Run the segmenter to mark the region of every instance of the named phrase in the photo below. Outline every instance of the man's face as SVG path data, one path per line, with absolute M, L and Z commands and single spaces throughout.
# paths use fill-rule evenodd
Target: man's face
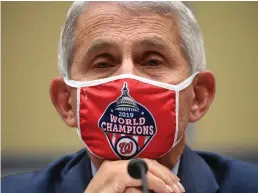
M 116 3 L 95 3 L 90 4 L 86 11 L 81 14 L 76 25 L 74 50 L 73 51 L 73 59 L 71 69 L 71 79 L 79 81 L 91 80 L 109 77 L 127 73 L 170 84 L 178 84 L 189 77 L 189 66 L 181 46 L 180 47 L 179 28 L 176 17 L 169 17 L 161 16 L 155 13 L 144 11 L 133 13 L 121 7 Z M 182 136 L 188 124 L 190 110 L 194 96 L 193 87 L 189 86 L 188 88 L 180 92 L 179 113 L 179 129 L 178 138 Z M 71 103 L 73 115 L 76 115 L 76 89 L 71 88 Z M 168 125 L 169 128 L 169 123 L 163 123 Z

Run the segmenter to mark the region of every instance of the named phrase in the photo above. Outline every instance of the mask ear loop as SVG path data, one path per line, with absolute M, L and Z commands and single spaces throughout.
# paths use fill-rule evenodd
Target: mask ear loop
M 189 86 L 189 84 L 190 86 L 192 82 L 195 77 L 199 72 L 200 71 L 196 72 L 189 77 L 184 81 L 181 83 L 177 85 L 176 84 L 176 88 L 175 91 L 179 91 L 183 90 Z
M 185 135 L 185 134 L 187 130 L 186 128 L 184 132 L 179 139 L 178 138 L 178 141 L 176 137 L 172 147 L 173 148 L 178 144 Z
M 179 91 L 176 91 L 176 110 L 175 108 L 176 112 L 176 130 L 174 138 L 174 141 L 172 147 L 173 148 L 177 142 L 178 133 L 179 129 Z
M 185 134 L 186 130 L 184 132 L 182 136 L 177 140 L 178 135 L 179 131 L 179 95 L 180 91 L 175 91 L 176 93 L 176 110 L 175 108 L 176 114 L 176 129 L 173 143 L 169 150 L 165 153 L 158 157 L 159 158 L 165 155 L 175 147 L 181 140 Z
M 181 140 L 185 134 L 187 129 L 185 129 L 185 130 L 181 137 L 177 140 L 179 129 L 179 95 L 180 91 L 188 87 L 192 82 L 195 77 L 199 72 L 196 72 L 183 82 L 182 83 L 178 85 L 176 92 L 176 131 L 174 141 L 171 149 L 175 147 Z
M 77 91 L 76 98 L 77 96 L 76 103 L 76 112 L 77 126 L 77 132 L 81 140 L 83 141 L 81 136 L 80 121 L 80 94 L 81 88 L 79 87 L 78 86 Z
M 171 149 L 175 147 L 181 140 L 185 134 L 187 129 L 186 128 L 183 134 L 182 134 L 178 140 L 177 141 L 179 130 L 179 95 L 180 91 L 176 91 L 176 130 L 173 144 Z

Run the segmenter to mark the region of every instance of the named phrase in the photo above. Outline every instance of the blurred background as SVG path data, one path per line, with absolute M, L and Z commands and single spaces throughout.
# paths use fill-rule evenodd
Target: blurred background
M 71 2 L 1 2 L 2 42 L 2 131 L 1 135 L 2 165 L 2 176 L 19 172 L 28 171 L 46 166 L 50 162 L 65 154 L 72 153 L 82 148 L 83 144 L 79 139 L 75 130 L 67 127 L 59 117 L 51 103 L 49 95 L 49 85 L 52 78 L 58 75 L 57 64 L 57 48 L 61 26 L 64 22 Z M 202 31 L 206 49 L 208 69 L 215 73 L 217 82 L 217 91 L 214 103 L 205 116 L 197 123 L 190 128 L 188 143 L 195 149 L 216 152 L 231 156 L 250 162 L 258 164 L 258 87 L 257 83 L 258 61 L 257 47 L 258 43 L 258 2 L 192 2 L 188 4 L 194 13 Z

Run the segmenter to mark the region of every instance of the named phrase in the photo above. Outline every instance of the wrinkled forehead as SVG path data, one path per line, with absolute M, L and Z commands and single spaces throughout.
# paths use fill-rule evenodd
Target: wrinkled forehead
M 117 38 L 123 42 L 133 37 L 137 37 L 151 35 L 160 36 L 160 39 L 164 38 L 164 41 L 168 41 L 174 44 L 178 43 L 179 37 L 179 28 L 176 15 L 158 13 L 158 11 L 147 7 L 131 6 L 125 6 L 117 2 L 90 2 L 87 7 L 87 8 L 82 11 L 76 23 L 75 34 L 75 38 L 77 42 L 81 43 L 82 39 L 87 39 L 87 41 L 98 38 L 98 37 L 105 36 L 108 38 Z

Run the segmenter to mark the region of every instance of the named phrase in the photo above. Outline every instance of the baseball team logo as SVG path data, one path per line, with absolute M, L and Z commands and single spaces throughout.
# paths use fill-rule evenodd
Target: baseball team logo
M 149 143 L 156 133 L 157 130 L 155 121 L 152 115 L 147 108 L 140 104 L 135 101 L 129 94 L 129 90 L 127 87 L 127 82 L 125 82 L 122 89 L 122 93 L 120 97 L 115 101 L 110 104 L 100 118 L 98 124 L 99 128 L 103 130 L 106 135 L 108 140 L 111 147 L 117 155 L 122 159 L 129 159 L 134 157 L 138 155 Z

